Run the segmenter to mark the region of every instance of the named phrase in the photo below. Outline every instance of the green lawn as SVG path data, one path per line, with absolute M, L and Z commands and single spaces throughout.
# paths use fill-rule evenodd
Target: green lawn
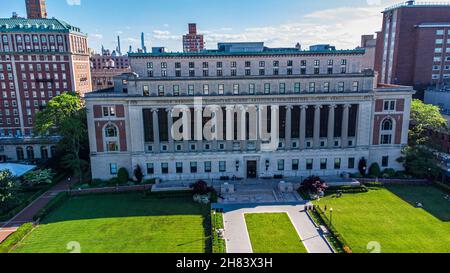
M 399 185 L 371 189 L 368 193 L 346 194 L 341 198 L 335 198 L 331 195 L 314 202 L 322 207 L 333 207 L 333 224 L 349 244 L 353 251 L 361 253 L 368 252 L 367 244 L 372 241 L 381 243 L 381 252 L 387 253 L 450 252 L 450 203 L 444 199 L 445 193 L 432 186 L 413 186 Z M 417 202 L 423 203 L 424 209 L 414 207 Z
M 255 253 L 307 253 L 307 251 L 290 220 L 290 219 L 286 213 L 264 213 L 262 214 L 245 214 L 245 219 L 251 242 L 253 251 Z
M 94 195 L 71 198 L 54 211 L 28 236 L 17 247 L 13 252 L 26 253 L 66 253 L 68 242 L 79 242 L 83 253 L 201 253 L 206 251 L 207 231 L 206 218 L 209 212 L 209 207 L 194 203 L 191 196 L 162 199 L 151 197 L 143 198 L 143 194 L 133 193 L 128 194 Z

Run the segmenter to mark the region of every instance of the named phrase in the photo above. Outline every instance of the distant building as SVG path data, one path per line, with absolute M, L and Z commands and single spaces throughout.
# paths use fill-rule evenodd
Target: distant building
M 130 66 L 129 61 L 127 55 L 121 56 L 118 52 L 114 51 L 111 54 L 109 50 L 102 49 L 102 54 L 92 54 L 90 58 L 91 66 L 92 88 L 93 92 L 94 91 L 102 89 L 114 87 L 113 77 L 130 71 Z
M 34 7 L 28 6 L 29 17 L 40 17 L 36 19 L 27 19 L 16 16 L 12 18 L 0 18 L 0 92 L 1 96 L 0 113 L 0 157 L 4 161 L 32 161 L 36 159 L 46 159 L 53 156 L 58 138 L 47 137 L 43 139 L 34 137 L 33 128 L 35 121 L 35 113 L 45 107 L 52 98 L 66 92 L 75 91 L 81 95 L 92 90 L 88 48 L 87 43 L 87 36 L 78 28 L 58 19 L 46 19 L 44 1 L 33 1 L 33 5 L 38 2 L 41 16 L 34 16 Z
M 28 19 L 40 19 L 47 18 L 47 16 L 45 0 L 25 0 L 26 4 L 27 16 Z
M 362 35 L 361 38 L 361 45 L 357 48 L 364 49 L 366 53 L 365 56 L 365 61 L 363 65 L 365 68 L 374 70 L 375 64 L 376 47 L 377 39 L 373 37 L 375 36 L 373 35 Z
M 415 1 L 407 1 L 407 2 L 390 7 L 383 11 L 383 24 L 382 29 L 377 36 L 377 43 L 375 69 L 379 74 L 379 82 L 389 84 L 396 84 L 413 86 L 419 90 L 423 90 L 431 84 L 440 83 L 450 78 L 450 3 L 415 3 Z
M 190 24 L 189 25 L 189 33 L 185 35 L 183 35 L 183 51 L 187 53 L 192 52 L 199 52 L 203 50 L 204 50 L 205 46 L 204 40 L 204 36 L 202 35 L 197 34 L 197 29 L 196 24 L 192 23 Z

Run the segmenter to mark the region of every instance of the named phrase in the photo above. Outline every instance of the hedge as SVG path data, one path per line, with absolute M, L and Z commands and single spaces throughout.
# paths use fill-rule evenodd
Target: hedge
M 368 188 L 366 186 L 362 185 L 361 186 L 355 187 L 350 186 L 332 187 L 326 189 L 325 193 L 328 194 L 332 193 L 336 193 L 339 191 L 342 193 L 363 193 L 368 192 Z
M 58 206 L 62 204 L 63 202 L 67 200 L 69 196 L 67 192 L 60 192 L 60 193 L 53 198 L 53 199 L 37 212 L 37 214 L 33 216 L 33 220 L 36 221 L 37 221 L 44 218 L 45 217 L 53 210 Z
M 345 240 L 343 237 L 332 224 L 326 215 L 319 206 L 314 206 L 315 210 L 314 211 L 320 220 L 327 228 L 331 235 L 333 236 L 337 243 L 340 252 L 348 253 L 352 253 L 352 251 L 349 245 Z
M 450 185 L 445 184 L 440 182 L 435 181 L 433 184 L 437 187 L 444 191 L 444 192 L 449 193 L 450 193 Z
M 13 248 L 28 234 L 32 231 L 34 227 L 33 223 L 26 223 L 22 225 L 15 231 L 15 232 L 10 235 L 1 243 L 0 244 L 0 253 L 6 253 L 10 252 L 12 248 Z
M 223 221 L 223 214 L 218 212 L 211 211 L 211 232 L 212 248 L 212 252 L 215 253 L 226 253 L 226 248 L 224 239 L 219 238 L 217 231 L 217 230 L 222 229 L 224 228 Z

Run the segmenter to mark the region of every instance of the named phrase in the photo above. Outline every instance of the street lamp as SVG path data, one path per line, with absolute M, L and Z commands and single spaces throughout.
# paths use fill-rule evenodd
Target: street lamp
M 332 223 L 332 218 L 333 212 L 333 208 L 330 208 L 330 226 Z

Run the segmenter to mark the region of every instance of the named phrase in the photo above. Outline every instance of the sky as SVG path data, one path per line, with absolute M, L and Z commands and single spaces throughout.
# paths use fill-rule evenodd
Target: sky
M 388 6 L 406 1 L 385 0 L 222 0 L 47 0 L 48 17 L 55 17 L 76 26 L 89 35 L 89 46 L 98 52 L 102 45 L 111 50 L 116 48 L 117 35 L 121 35 L 122 51 L 126 51 L 130 44 L 134 50 L 140 47 L 140 34 L 144 31 L 146 47 L 164 46 L 170 51 L 182 51 L 182 35 L 187 32 L 187 24 L 193 22 L 197 23 L 198 31 L 205 36 L 206 48 L 216 48 L 218 42 L 261 41 L 270 47 L 294 47 L 296 43 L 300 43 L 304 49 L 313 44 L 327 43 L 335 45 L 339 49 L 352 49 L 359 45 L 361 34 L 373 34 L 381 29 L 382 19 L 382 11 Z M 14 10 L 21 16 L 26 17 L 25 0 L 0 0 L 0 17 L 10 17 Z M 422 0 L 419 2 L 432 2 L 432 0 Z

